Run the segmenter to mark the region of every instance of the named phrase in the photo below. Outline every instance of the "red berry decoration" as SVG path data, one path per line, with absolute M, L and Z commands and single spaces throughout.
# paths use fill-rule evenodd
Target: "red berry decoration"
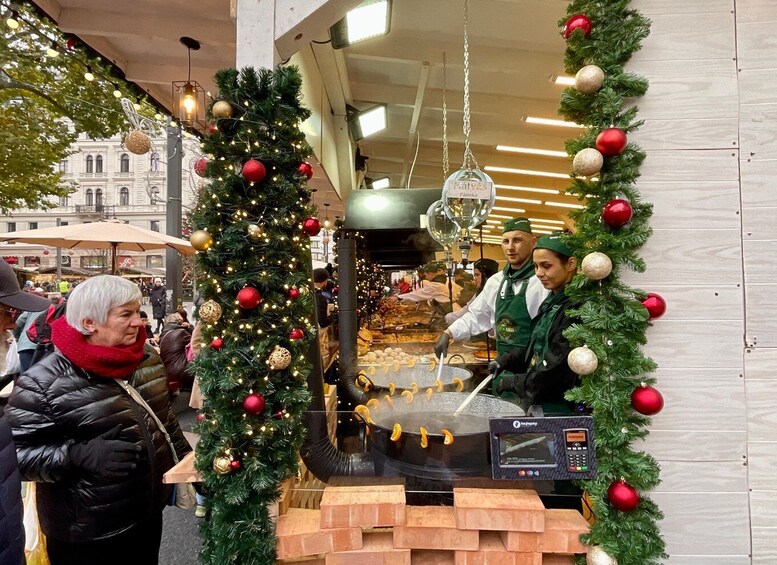
M 264 165 L 259 160 L 250 159 L 242 166 L 242 174 L 245 180 L 256 183 L 260 182 L 266 177 L 266 170 Z
M 302 229 L 304 233 L 310 237 L 316 236 L 321 230 L 321 223 L 317 218 L 313 217 L 309 217 L 303 221 Z
M 639 503 L 639 495 L 637 491 L 623 480 L 619 480 L 611 484 L 608 490 L 608 499 L 611 505 L 618 510 L 625 512 L 629 512 L 635 509 Z
M 631 396 L 631 402 L 634 409 L 641 414 L 649 416 L 656 414 L 661 411 L 664 405 L 664 400 L 660 392 L 651 386 L 643 385 L 634 390 Z
M 620 228 L 627 224 L 632 219 L 633 213 L 633 208 L 627 200 L 623 199 L 613 199 L 604 206 L 601 217 L 605 224 L 612 228 Z
M 265 398 L 261 394 L 253 393 L 247 396 L 244 400 L 243 404 L 243 408 L 246 413 L 253 415 L 259 415 L 264 411 L 266 404 Z
M 281 420 L 285 417 L 286 413 L 287 413 L 285 409 L 278 409 L 273 412 L 273 418 L 277 420 Z
M 195 162 L 194 169 L 195 173 L 200 177 L 204 177 L 205 175 L 206 168 L 208 164 L 208 160 L 206 158 L 202 157 Z
M 589 38 L 592 27 L 592 22 L 590 18 L 583 14 L 575 14 L 566 21 L 563 27 L 562 33 L 564 38 L 567 39 L 578 29 L 582 30 L 584 37 Z
M 291 330 L 289 337 L 292 340 L 299 340 L 304 338 L 304 332 L 301 328 L 296 328 Z
M 231 460 L 229 464 L 230 468 L 232 471 L 236 471 L 240 469 L 241 467 L 241 462 L 238 460 Z
M 595 147 L 603 156 L 608 157 L 615 156 L 623 152 L 627 144 L 627 137 L 624 131 L 618 128 L 607 128 L 599 133 L 596 139 Z
M 295 300 L 299 298 L 300 294 L 300 290 L 294 287 L 289 290 L 289 291 L 288 295 L 291 300 Z
M 198 422 L 202 423 L 205 419 L 205 415 L 202 413 L 198 413 L 196 416 L 197 423 Z
M 308 162 L 302 162 L 297 168 L 298 173 L 306 177 L 307 181 L 311 179 L 313 175 L 313 168 Z
M 261 295 L 254 287 L 245 287 L 239 291 L 237 295 L 237 300 L 240 307 L 247 310 L 256 308 L 261 301 Z
M 210 135 L 217 135 L 219 132 L 218 126 L 214 123 L 209 123 L 208 126 L 208 131 Z
M 210 344 L 210 347 L 215 350 L 221 350 L 224 346 L 224 342 L 223 338 L 219 337 L 215 337 L 217 338 L 213 338 Z
M 666 302 L 661 296 L 655 293 L 648 293 L 646 297 L 642 302 L 643 306 L 647 309 L 650 321 L 660 318 L 666 311 Z

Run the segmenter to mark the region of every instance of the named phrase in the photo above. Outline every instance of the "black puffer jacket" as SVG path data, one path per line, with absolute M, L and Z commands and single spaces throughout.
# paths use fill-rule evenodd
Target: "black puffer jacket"
M 171 486 L 162 484 L 162 475 L 173 466 L 173 460 L 167 442 L 154 421 L 142 406 L 133 401 L 114 379 L 101 377 L 77 368 L 58 351 L 20 375 L 10 399 L 7 412 L 18 451 L 19 466 L 23 479 L 39 482 L 37 493 L 39 517 L 44 534 L 49 537 L 71 543 L 99 540 L 118 534 L 160 512 L 171 494 Z M 118 426 L 123 427 L 119 439 L 136 443 L 144 448 L 138 467 L 131 475 L 118 478 L 96 478 L 76 468 L 70 461 L 69 449 L 74 443 L 88 441 Z M 164 424 L 174 443 L 179 459 L 190 450 L 170 406 L 164 369 L 156 352 L 147 346 L 145 359 L 129 380 Z
M 154 319 L 161 319 L 165 317 L 167 310 L 167 291 L 163 284 L 162 286 L 154 286 L 149 293 L 153 316 Z
M 0 408 L 0 565 L 18 565 L 24 562 L 24 531 L 22 521 L 23 511 L 22 507 L 20 475 L 18 471 L 15 447 L 8 422 Z

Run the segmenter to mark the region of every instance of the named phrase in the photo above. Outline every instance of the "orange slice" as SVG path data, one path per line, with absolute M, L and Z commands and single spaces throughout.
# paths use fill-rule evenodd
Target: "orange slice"
M 442 392 L 444 387 L 444 383 L 439 379 L 436 379 L 433 384 L 438 392 Z
M 393 407 L 393 401 L 391 397 L 392 396 L 386 395 L 384 397 L 387 403 L 390 407 Z
M 417 394 L 419 389 L 418 384 L 414 382 L 412 384 L 411 382 L 410 390 L 413 394 Z
M 370 411 L 368 407 L 364 405 L 358 405 L 354 408 L 353 412 L 360 417 L 361 420 L 367 423 L 373 422 L 370 416 Z
M 432 388 L 431 387 L 426 389 L 426 393 L 427 401 L 430 401 L 432 398 L 434 392 Z
M 389 370 L 389 369 L 388 365 L 384 363 L 384 364 L 381 365 L 382 371 L 383 369 L 384 374 L 388 374 Z
M 456 389 L 454 389 L 458 392 L 462 392 L 464 388 L 464 384 L 462 380 L 459 378 L 454 378 L 452 382 L 456 385 Z
M 402 428 L 400 424 L 399 423 L 395 423 L 393 427 L 392 433 L 390 437 L 390 440 L 396 442 L 399 440 L 402 434 Z
M 374 365 L 369 367 L 368 371 L 371 376 L 374 376 L 376 373 L 376 368 Z
M 371 398 L 366 402 L 366 406 L 369 408 L 373 408 L 377 409 L 379 405 L 379 401 L 375 398 Z
M 454 438 L 452 433 L 448 430 L 444 429 L 439 430 L 444 437 L 444 445 L 450 445 L 454 442 Z
M 399 362 L 395 362 L 393 366 L 394 370 L 394 372 L 399 372 L 401 368 L 401 363 Z
M 422 448 L 427 448 L 428 446 L 427 430 L 422 426 L 420 429 L 421 439 L 420 444 Z
M 430 362 L 429 371 L 434 371 L 437 365 L 437 361 L 434 359 Z
M 395 383 L 391 382 L 389 384 L 389 391 L 392 396 L 395 393 L 396 389 Z
M 407 363 L 408 367 L 410 368 L 414 367 L 416 363 L 416 359 L 414 358 L 410 358 Z
M 405 402 L 408 404 L 412 403 L 414 398 L 412 392 L 408 390 L 404 390 L 401 394 L 401 396 L 405 398 Z

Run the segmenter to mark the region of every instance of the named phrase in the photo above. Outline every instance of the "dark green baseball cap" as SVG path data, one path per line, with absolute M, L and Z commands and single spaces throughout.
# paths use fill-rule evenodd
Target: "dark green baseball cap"
M 571 249 L 566 245 L 562 239 L 562 233 L 555 233 L 541 236 L 538 240 L 535 246 L 535 249 L 547 249 L 555 251 L 565 256 L 570 257 L 574 255 Z
M 505 221 L 503 225 L 503 229 L 502 233 L 513 231 L 522 231 L 531 234 L 531 224 L 528 218 L 524 217 L 518 217 Z

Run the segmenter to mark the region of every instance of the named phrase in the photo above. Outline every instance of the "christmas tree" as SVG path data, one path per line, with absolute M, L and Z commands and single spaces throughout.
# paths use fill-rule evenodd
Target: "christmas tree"
M 647 436 L 648 416 L 660 410 L 663 402 L 650 375 L 656 364 L 640 352 L 651 317 L 660 316 L 663 300 L 628 287 L 619 277 L 622 267 L 642 272 L 645 266 L 637 251 L 652 234 L 648 224 L 653 207 L 641 199 L 635 184 L 645 153 L 628 140 L 628 134 L 640 127 L 635 106 L 626 106 L 626 102 L 647 92 L 646 79 L 624 71 L 624 66 L 649 32 L 649 21 L 629 6 L 628 0 L 580 0 L 570 3 L 563 25 L 563 35 L 568 40 L 565 62 L 567 72 L 576 76 L 576 85 L 565 90 L 559 112 L 568 119 L 588 127 L 587 134 L 566 143 L 576 174 L 569 192 L 586 201 L 586 207 L 571 214 L 578 229 L 567 240 L 582 261 L 582 271 L 568 288 L 567 293 L 582 306 L 575 312 L 582 322 L 566 332 L 573 346 L 581 346 L 570 354 L 570 365 L 581 375 L 581 386 L 568 393 L 568 398 L 593 409 L 599 475 L 595 480 L 583 482 L 596 519 L 584 541 L 594 547 L 589 557 L 590 562 L 626 565 L 647 565 L 659 563 L 666 555 L 657 523 L 663 516 L 654 503 L 642 494 L 659 485 L 659 465 L 650 455 L 632 448 L 633 441 Z
M 194 363 L 205 400 L 196 428 L 200 435 L 196 463 L 206 490 L 209 519 L 202 523 L 203 547 L 200 558 L 204 564 L 274 564 L 276 536 L 268 507 L 279 498 L 281 481 L 297 472 L 298 450 L 305 436 L 301 416 L 311 400 L 305 383 L 312 366 L 305 357 L 317 335 L 310 289 L 311 265 L 309 237 L 321 229 L 312 211 L 306 182 L 311 175 L 310 165 L 303 161 L 312 152 L 298 126 L 311 114 L 300 103 L 301 76 L 295 66 L 271 70 L 225 69 L 215 75 L 220 97 L 210 108 L 212 119 L 211 135 L 203 144 L 205 176 L 210 180 L 192 216 L 191 244 L 197 249 L 198 287 L 205 301 L 198 310 L 206 345 Z

